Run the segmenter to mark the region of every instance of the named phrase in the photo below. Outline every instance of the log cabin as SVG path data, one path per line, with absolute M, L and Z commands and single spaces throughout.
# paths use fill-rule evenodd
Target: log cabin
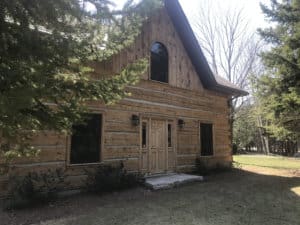
M 122 162 L 128 171 L 137 172 L 147 175 L 174 172 L 187 172 L 193 170 L 197 157 L 203 163 L 210 167 L 221 165 L 227 166 L 231 164 L 232 160 L 231 148 L 230 101 L 233 96 L 241 96 L 247 93 L 220 77 L 213 74 L 207 62 L 186 16 L 177 0 L 166 0 L 163 8 L 159 10 L 144 23 L 141 33 L 130 47 L 113 56 L 108 63 L 95 65 L 95 71 L 100 76 L 103 71 L 109 71 L 113 74 L 117 74 L 124 66 L 141 58 L 149 58 L 149 68 L 137 85 L 126 87 L 132 95 L 123 99 L 116 104 L 107 106 L 97 102 L 91 103 L 89 107 L 91 112 L 90 120 L 84 125 L 73 126 L 75 133 L 71 136 L 66 136 L 50 131 L 43 132 L 34 139 L 32 144 L 42 150 L 37 158 L 18 159 L 10 168 L 10 172 L 17 175 L 25 174 L 30 171 L 41 171 L 51 169 L 62 169 L 66 177 L 67 188 L 72 189 L 83 187 L 85 181 L 87 168 L 94 168 L 103 163 L 112 164 Z M 7 188 L 7 177 L 0 177 L 0 194 L 5 195 Z

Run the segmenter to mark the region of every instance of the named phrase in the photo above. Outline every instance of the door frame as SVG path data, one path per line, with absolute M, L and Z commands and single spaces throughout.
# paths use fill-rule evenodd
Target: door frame
M 177 142 L 178 144 L 177 137 L 177 118 L 169 116 L 164 115 L 152 114 L 144 113 L 146 114 L 140 114 L 140 138 L 139 159 L 139 171 L 145 174 L 150 175 L 155 174 L 157 173 L 151 173 L 150 168 L 150 154 L 151 148 L 150 143 L 151 125 L 151 121 L 154 120 L 160 120 L 165 121 L 165 126 L 166 134 L 165 138 L 166 144 L 166 165 L 167 169 L 162 173 L 175 172 L 176 172 L 177 168 Z M 168 124 L 172 124 L 173 125 L 172 134 L 171 132 L 172 138 L 172 142 L 173 146 L 170 148 L 173 148 L 174 158 L 174 169 L 170 169 L 169 166 L 169 156 L 168 137 Z M 146 143 L 146 147 L 143 148 L 142 143 L 142 128 L 143 122 L 146 122 L 147 124 Z M 146 151 L 147 153 L 147 168 L 142 168 L 143 155 Z

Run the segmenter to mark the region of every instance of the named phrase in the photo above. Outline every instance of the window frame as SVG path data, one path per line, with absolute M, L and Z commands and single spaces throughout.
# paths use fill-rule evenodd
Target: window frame
M 214 123 L 211 121 L 199 121 L 199 129 L 198 127 L 199 133 L 199 139 L 198 139 L 199 141 L 200 157 L 214 157 L 215 155 L 215 130 Z M 201 138 L 202 140 L 201 135 L 201 124 L 210 124 L 212 127 L 212 154 L 210 155 L 202 155 L 202 143 Z
M 167 148 L 173 148 L 174 146 L 174 142 L 173 133 L 174 133 L 172 129 L 174 129 L 173 123 L 172 121 L 168 121 L 167 124 Z M 169 131 L 169 127 L 170 125 L 170 129 Z M 169 139 L 170 137 L 170 141 Z
M 142 120 L 141 125 L 141 148 L 143 149 L 147 149 L 149 146 L 149 122 L 146 120 Z M 145 136 L 146 140 L 145 140 L 146 142 L 144 147 L 143 144 L 143 124 L 147 125 L 146 126 L 146 131 L 145 129 L 146 133 Z
M 170 72 L 169 63 L 170 65 L 169 61 L 170 61 L 169 53 L 168 49 L 166 45 L 159 41 L 156 41 L 152 42 L 152 43 L 150 47 L 150 59 L 149 76 L 149 80 L 163 84 L 169 84 L 169 79 L 170 81 L 169 76 Z M 159 44 L 163 46 L 166 51 L 167 55 L 167 69 L 166 82 L 161 81 L 153 79 L 152 78 L 152 50 L 151 50 L 154 44 Z
M 102 119 L 101 124 L 101 129 L 100 136 L 101 134 L 100 151 L 99 158 L 98 162 L 88 163 L 75 163 L 77 164 L 71 163 L 71 145 L 72 135 L 67 135 L 66 139 L 67 151 L 66 162 L 67 160 L 66 166 L 69 167 L 78 167 L 93 166 L 97 166 L 103 164 L 103 160 L 104 142 L 104 133 L 105 121 L 105 117 L 106 111 L 90 111 L 86 114 L 97 114 L 101 115 Z

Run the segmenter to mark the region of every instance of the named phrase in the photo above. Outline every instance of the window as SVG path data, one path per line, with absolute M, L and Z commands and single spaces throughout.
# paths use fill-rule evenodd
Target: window
M 172 125 L 170 124 L 168 124 L 168 147 L 172 147 Z
M 154 80 L 162 82 L 168 83 L 168 53 L 166 47 L 162 44 L 158 42 L 156 42 L 152 45 L 151 50 L 151 80 Z
M 201 123 L 200 126 L 201 151 L 201 155 L 204 156 L 209 156 L 213 155 L 213 133 L 212 124 L 206 123 Z
M 142 148 L 146 148 L 147 146 L 147 124 L 148 123 L 144 122 L 142 124 Z
M 74 125 L 72 128 L 73 132 L 71 139 L 71 146 L 70 163 L 72 164 L 95 163 L 100 161 L 101 141 L 102 115 L 98 114 L 89 114 L 83 124 Z

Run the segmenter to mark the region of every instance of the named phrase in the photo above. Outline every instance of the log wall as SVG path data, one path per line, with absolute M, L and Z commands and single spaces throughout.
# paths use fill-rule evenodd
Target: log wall
M 146 23 L 136 41 L 129 49 L 115 56 L 108 63 L 96 65 L 96 76 L 100 77 L 109 73 L 117 73 L 130 62 L 143 57 L 149 58 L 149 50 L 152 43 L 158 41 L 162 43 L 167 47 L 169 54 L 169 84 L 149 80 L 149 72 L 143 75 L 140 84 L 126 88 L 133 94 L 113 106 L 105 106 L 98 102 L 91 102 L 90 107 L 93 112 L 103 113 L 103 130 L 101 156 L 101 163 L 115 164 L 123 161 L 128 171 L 139 171 L 141 153 L 140 126 L 133 126 L 131 122 L 132 114 L 139 115 L 141 120 L 145 117 L 153 116 L 172 119 L 177 122 L 178 118 L 186 121 L 183 129 L 177 129 L 176 140 L 176 171 L 188 171 L 194 167 L 196 158 L 200 156 L 200 143 L 199 122 L 211 122 L 213 126 L 214 155 L 210 157 L 201 157 L 209 166 L 218 163 L 230 163 L 232 159 L 231 150 L 228 98 L 230 97 L 204 89 L 198 76 L 166 12 L 162 10 Z M 11 166 L 10 173 L 17 176 L 25 174 L 30 171 L 39 171 L 60 168 L 65 172 L 67 188 L 77 188 L 83 186 L 86 178 L 86 169 L 93 169 L 96 165 L 80 165 L 74 166 L 69 164 L 69 137 L 46 131 L 37 136 L 32 143 L 42 150 L 38 158 L 22 159 L 16 160 Z M 7 185 L 7 177 L 0 177 L 0 195 L 4 196 Z

